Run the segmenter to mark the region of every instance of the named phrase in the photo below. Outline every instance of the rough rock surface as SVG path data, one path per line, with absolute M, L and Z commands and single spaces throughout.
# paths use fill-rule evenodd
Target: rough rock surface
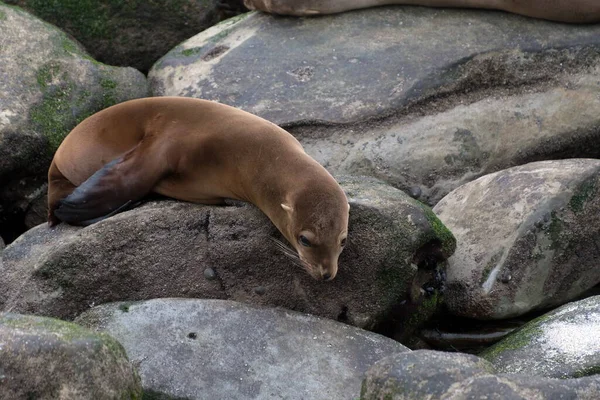
M 600 395 L 600 377 L 591 377 L 566 380 L 534 377 L 523 375 L 502 374 L 498 375 L 477 376 L 459 383 L 452 387 L 444 396 L 443 400 L 476 399 L 503 400 L 529 400 L 533 399 L 540 400 L 571 399 L 576 400 L 590 400 L 597 399 Z M 399 397 L 390 399 L 395 400 L 403 399 Z
M 145 393 L 189 399 L 264 399 L 268 398 L 326 400 L 356 398 L 364 373 L 375 362 L 386 355 L 407 351 L 405 347 L 385 337 L 332 321 L 285 310 L 260 307 L 220 300 L 158 299 L 135 303 L 116 303 L 95 307 L 78 317 L 77 322 L 91 328 L 106 332 L 118 339 L 126 349 L 132 360 L 138 367 Z
M 213 99 L 250 111 L 285 127 L 298 137 L 310 154 L 335 173 L 370 175 L 382 179 L 432 205 L 453 189 L 484 174 L 527 162 L 576 156 L 600 158 L 599 131 L 600 84 L 597 78 L 600 68 L 600 25 L 575 26 L 531 19 L 499 12 L 402 7 L 379 7 L 318 18 L 284 18 L 254 13 L 226 21 L 184 42 L 156 63 L 149 75 L 152 92 L 157 95 L 177 95 Z
M 490 374 L 494 372 L 493 366 L 486 361 L 473 355 L 457 353 L 447 353 L 425 350 L 420 350 L 409 353 L 392 355 L 382 359 L 370 368 L 363 382 L 361 394 L 361 399 L 387 399 L 394 395 L 398 396 L 401 392 L 406 398 L 425 398 L 437 399 L 451 387 L 455 382 L 459 382 L 471 377 Z M 424 380 L 428 385 L 427 397 L 418 395 L 411 397 L 410 394 L 421 393 Z
M 62 224 L 51 230 L 44 225 L 27 232 L 3 251 L 4 265 L 0 267 L 0 307 L 71 319 L 89 307 L 111 301 L 175 297 L 217 298 L 284 307 L 343 321 L 361 327 L 371 328 L 381 321 L 403 300 L 428 283 L 422 279 L 423 271 L 432 273 L 437 263 L 451 255 L 455 247 L 454 237 L 437 219 L 430 209 L 398 190 L 378 181 L 354 178 L 340 180 L 351 204 L 348 243 L 340 258 L 338 276 L 331 282 L 316 281 L 292 263 L 271 241 L 273 237 L 284 240 L 265 215 L 253 206 L 225 207 L 204 206 L 172 201 L 151 203 L 82 229 Z
M 532 310 L 563 304 L 600 282 L 600 270 L 597 263 L 600 252 L 597 241 L 600 231 L 600 160 L 572 159 L 532 163 L 484 176 L 453 191 L 435 206 L 434 211 L 456 236 L 459 247 L 448 264 L 446 300 L 449 309 L 453 314 L 482 319 L 498 319 L 521 315 Z
M 123 1 L 119 0 L 81 0 L 75 2 L 71 0 L 5 0 L 9 4 L 15 4 L 23 7 L 37 16 L 63 29 L 81 42 L 94 58 L 111 65 L 130 66 L 142 71 L 148 71 L 152 64 L 174 46 L 226 18 L 236 15 L 245 10 L 240 0 L 156 0 L 152 1 L 138 0 Z
M 11 7 L 0 2 L 0 231 L 7 240 L 13 240 L 6 232 L 8 223 L 19 224 L 24 228 L 24 215 L 34 201 L 44 195 L 47 170 L 51 157 L 63 138 L 79 121 L 101 109 L 122 101 L 147 95 L 147 84 L 144 76 L 134 69 L 110 67 L 97 62 L 87 55 L 81 47 L 60 30 L 34 17 L 17 7 Z M 30 222 L 41 223 L 44 219 Z
M 115 339 L 104 333 L 96 333 L 74 324 L 48 318 L 7 313 L 0 313 L 0 400 L 54 399 L 73 400 L 142 399 L 140 379 L 130 363 L 123 348 Z
M 595 296 L 581 301 L 570 303 L 532 321 L 500 342 L 484 351 L 481 356 L 491 362 L 499 372 L 508 373 L 518 373 L 558 378 L 569 378 L 600 374 L 600 296 Z
M 470 399 L 509 400 L 549 400 L 560 399 L 589 400 L 596 399 L 600 393 L 600 376 L 565 380 L 523 375 L 500 374 L 494 375 L 492 366 L 476 356 L 454 353 L 446 353 L 430 351 L 414 351 L 416 352 L 397 354 L 380 360 L 367 372 L 361 391 L 361 400 L 401 400 L 424 399 L 436 400 L 440 399 L 449 400 Z
M 151 70 L 151 86 L 154 93 L 160 95 L 183 95 L 216 100 L 242 108 L 283 125 L 305 121 L 350 122 L 373 116 L 381 116 L 429 96 L 486 86 L 524 84 L 535 80 L 552 78 L 551 74 L 567 69 L 569 65 L 551 66 L 562 53 L 556 49 L 573 49 L 573 55 L 600 44 L 599 26 L 572 26 L 547 22 L 501 13 L 467 10 L 447 10 L 416 7 L 378 7 L 354 12 L 317 18 L 284 18 L 258 13 L 251 13 L 226 21 L 187 40 L 163 57 Z M 571 64 L 584 64 L 591 59 L 583 58 Z

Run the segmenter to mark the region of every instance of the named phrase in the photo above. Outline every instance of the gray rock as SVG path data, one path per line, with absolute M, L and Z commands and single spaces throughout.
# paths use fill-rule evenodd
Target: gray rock
M 425 350 L 418 350 L 413 352 L 388 356 L 375 363 L 368 371 L 362 385 L 361 400 L 374 399 L 439 399 L 455 382 L 459 382 L 471 377 L 490 374 L 494 372 L 493 366 L 486 361 L 473 355 L 457 353 L 448 353 Z M 424 394 L 424 385 L 428 389 Z
M 64 137 L 79 121 L 101 109 L 122 101 L 147 95 L 147 85 L 145 77 L 135 69 L 110 67 L 96 62 L 79 45 L 58 29 L 34 17 L 17 7 L 9 7 L 0 2 L 0 30 L 1 34 L 0 69 L 0 188 L 0 225 L 15 214 L 23 215 L 32 201 L 31 196 L 42 188 L 47 178 L 46 174 L 52 155 Z
M 456 236 L 459 246 L 448 266 L 446 300 L 449 309 L 453 314 L 482 319 L 500 319 L 520 315 L 532 310 L 563 304 L 600 282 L 600 270 L 597 266 L 598 250 L 597 240 L 600 230 L 600 160 L 582 159 L 536 162 L 484 176 L 455 190 L 439 202 L 434 209 L 439 217 Z
M 115 339 L 104 333 L 96 333 L 74 324 L 54 319 L 0 312 L 0 400 L 54 399 L 69 400 L 141 399 L 142 393 L 140 379 L 130 363 L 123 348 Z
M 548 400 L 561 399 L 590 400 L 597 399 L 600 392 L 600 376 L 572 379 L 553 379 L 535 376 L 504 374 L 494 375 L 492 366 L 476 356 L 457 353 L 445 353 L 430 351 L 417 351 L 409 353 L 398 354 L 382 359 L 370 368 L 363 383 L 360 400 L 385 400 L 440 399 L 448 400 L 471 399 L 507 400 Z
M 600 158 L 600 133 L 596 127 L 600 124 L 597 70 L 599 66 L 600 25 L 574 26 L 530 19 L 498 12 L 407 7 L 378 7 L 339 15 L 305 19 L 276 17 L 254 13 L 224 22 L 186 41 L 162 58 L 149 73 L 151 89 L 155 95 L 173 95 L 207 98 L 242 108 L 284 126 L 300 140 L 310 154 L 334 173 L 375 176 L 433 205 L 451 190 L 482 175 L 512 166 L 538 160 L 577 157 Z
M 571 378 L 599 374 L 600 367 L 600 296 L 596 296 L 565 305 L 528 323 L 522 328 L 482 353 L 481 356 L 491 362 L 499 372 L 508 373 L 518 373 L 557 378 Z
M 129 66 L 145 71 L 172 47 L 224 19 L 235 15 L 245 10 L 240 1 L 202 0 L 170 0 L 138 1 L 126 3 L 108 0 L 75 2 L 68 0 L 57 0 L 49 2 L 42 2 L 35 0 L 5 0 L 6 3 L 19 5 L 41 18 L 63 29 L 82 43 L 94 58 L 111 65 Z
M 443 400 L 481 399 L 494 400 L 529 400 L 533 399 L 540 400 L 570 399 L 575 400 L 593 400 L 600 397 L 600 378 L 594 377 L 564 380 L 525 376 L 526 375 L 488 375 L 471 378 L 457 384 L 444 394 Z M 399 397 L 391 400 L 403 399 Z
M 363 376 L 368 367 L 384 356 L 409 350 L 393 340 L 336 322 L 284 310 L 271 309 L 220 300 L 158 299 L 135 303 L 116 303 L 96 307 L 79 316 L 76 322 L 98 330 L 107 332 L 121 341 L 132 359 L 138 366 L 145 393 L 189 399 L 309 399 L 313 400 L 350 399 L 357 397 Z
M 430 96 L 498 85 L 516 85 L 552 75 L 569 67 L 552 65 L 558 49 L 573 49 L 574 54 L 584 50 L 576 48 L 600 44 L 600 27 L 557 24 L 501 13 L 467 10 L 445 10 L 416 7 L 378 7 L 339 15 L 304 19 L 275 17 L 259 13 L 250 13 L 224 22 L 189 39 L 163 57 L 150 71 L 151 88 L 155 95 L 180 95 L 216 100 L 239 107 L 269 119 L 278 124 L 288 124 L 304 121 L 350 122 L 388 114 L 412 103 Z M 585 60 L 577 60 L 570 63 L 579 64 Z M 513 51 L 520 48 L 523 53 Z
M 421 285 L 430 285 L 422 274 L 434 274 L 436 265 L 452 254 L 456 245 L 453 236 L 437 219 L 430 209 L 398 190 L 378 181 L 348 177 L 341 182 L 351 203 L 348 244 L 340 258 L 340 271 L 332 282 L 316 281 L 289 260 L 270 239 L 285 240 L 263 213 L 253 206 L 223 207 L 205 206 L 172 201 L 150 203 L 82 229 L 62 224 L 51 230 L 44 225 L 31 229 L 4 250 L 4 264 L 0 269 L 0 307 L 44 315 L 71 318 L 93 305 L 118 300 L 135 300 L 165 297 L 189 297 L 227 299 L 266 305 L 280 306 L 343 321 L 360 327 L 371 328 L 383 320 L 405 298 L 413 300 L 415 291 L 422 293 Z

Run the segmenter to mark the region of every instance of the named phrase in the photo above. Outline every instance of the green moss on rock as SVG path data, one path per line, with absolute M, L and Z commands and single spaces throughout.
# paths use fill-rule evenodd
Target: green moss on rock
M 423 211 L 425 216 L 430 224 L 433 231 L 442 244 L 442 250 L 445 257 L 448 258 L 455 252 L 456 248 L 456 240 L 454 236 L 450 230 L 442 223 L 430 207 L 422 203 L 418 202 L 420 207 Z
M 0 325 L 2 325 L 18 329 L 37 331 L 43 331 L 52 332 L 58 334 L 62 340 L 69 341 L 87 338 L 96 334 L 76 324 L 49 317 L 25 316 L 23 315 L 7 313 L 0 317 Z
M 563 229 L 563 221 L 558 217 L 556 212 L 554 210 L 551 214 L 551 219 L 550 223 L 548 227 L 548 233 L 550 237 L 551 242 L 550 247 L 552 249 L 556 249 L 560 248 L 561 242 L 561 233 Z
M 443 300 L 442 294 L 438 291 L 436 291 L 430 296 L 424 297 L 421 303 L 416 311 L 410 315 L 410 318 L 406 321 L 406 325 L 403 329 L 406 331 L 413 332 L 421 326 L 431 318 L 438 310 Z
M 100 107 L 100 109 L 104 109 L 114 105 L 119 102 L 118 97 L 118 83 L 103 75 L 100 79 L 100 85 L 103 90 L 102 93 L 102 97 Z
M 121 344 L 109 335 L 105 333 L 97 333 L 92 331 L 77 324 L 49 317 L 27 316 L 16 314 L 7 313 L 0 317 L 0 326 L 5 326 L 17 329 L 34 332 L 49 333 L 56 335 L 59 340 L 66 342 L 72 342 L 76 341 L 90 343 L 96 352 L 106 349 L 111 357 L 116 360 L 122 358 L 127 358 L 126 352 Z
M 517 331 L 512 333 L 502 340 L 479 354 L 478 356 L 488 361 L 492 362 L 504 352 L 510 350 L 518 350 L 531 343 L 534 337 L 540 335 L 542 331 L 539 324 L 547 318 L 547 316 L 542 316 L 535 319 Z
M 407 287 L 408 281 L 406 276 L 402 272 L 402 268 L 396 268 L 390 267 L 380 271 L 377 281 L 380 286 L 386 289 L 386 292 L 394 294 L 396 289 L 401 289 Z
M 133 302 L 123 302 L 125 303 L 121 303 L 118 308 L 119 308 L 120 311 L 125 312 L 123 313 L 129 312 L 130 307 L 135 303 Z
M 38 82 L 43 92 L 42 100 L 31 108 L 30 115 L 31 120 L 40 133 L 48 139 L 51 153 L 56 150 L 66 135 L 72 127 L 74 120 L 71 110 L 72 97 L 74 90 L 74 85 L 72 81 L 68 79 L 62 79 L 62 83 L 55 85 L 50 85 L 48 80 L 50 72 L 47 68 L 42 68 L 38 73 Z
M 55 63 L 46 64 L 46 65 L 39 69 L 36 75 L 38 85 L 42 89 L 46 89 L 47 87 L 52 81 L 60 72 L 60 66 Z
M 591 376 L 596 375 L 600 375 L 600 365 L 594 365 L 596 366 L 591 366 L 580 370 L 573 374 L 572 378 L 578 378 Z
M 120 98 L 118 89 L 119 83 L 109 78 L 111 72 L 109 67 L 101 67 L 97 76 L 99 89 L 95 99 L 91 97 L 94 92 L 80 87 L 67 71 L 62 70 L 59 63 L 51 62 L 40 68 L 37 73 L 37 84 L 42 93 L 42 100 L 31 107 L 30 118 L 35 127 L 49 142 L 49 152 L 53 153 L 58 147 L 66 135 L 80 122 L 94 113 L 118 103 Z
M 37 16 L 61 26 L 72 26 L 86 38 L 99 38 L 105 36 L 110 32 L 109 27 L 109 14 L 105 2 L 99 2 L 95 0 L 81 0 L 77 1 L 67 0 L 23 0 L 18 3 L 34 11 Z M 112 1 L 109 3 L 128 3 Z
M 571 198 L 569 205 L 571 209 L 574 213 L 578 213 L 583 211 L 585 204 L 592 198 L 596 195 L 596 177 L 589 179 L 585 181 L 578 187 L 576 191 Z
M 182 55 L 187 57 L 192 56 L 201 52 L 202 48 L 200 47 L 193 47 L 195 48 L 186 49 L 181 52 Z

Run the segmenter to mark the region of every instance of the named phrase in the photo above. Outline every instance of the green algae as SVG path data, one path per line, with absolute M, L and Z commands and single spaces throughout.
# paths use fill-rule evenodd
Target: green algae
M 118 307 L 119 310 L 125 313 L 128 312 L 129 312 L 130 307 L 136 303 L 133 302 L 123 302 L 125 303 L 121 303 Z
M 36 79 L 38 84 L 41 89 L 46 89 L 47 87 L 52 81 L 60 72 L 60 66 L 55 63 L 50 63 L 45 65 L 39 69 L 36 75 Z
M 55 68 L 51 67 L 50 68 L 44 67 L 38 71 L 38 82 L 43 92 L 42 100 L 31 108 L 30 114 L 30 118 L 35 126 L 48 140 L 52 152 L 56 150 L 70 129 L 75 125 L 75 121 L 71 111 L 71 106 L 73 94 L 75 86 L 72 80 L 68 79 L 68 75 L 65 73 L 62 78 L 62 83 L 54 85 L 49 85 L 52 71 L 59 71 Z
M 454 236 L 450 230 L 443 224 L 432 210 L 432 209 L 423 203 L 417 202 L 423 211 L 425 216 L 431 227 L 437 239 L 441 242 L 442 246 L 442 250 L 445 257 L 448 258 L 455 252 L 456 248 L 456 240 Z
M 186 49 L 181 52 L 182 55 L 187 57 L 192 56 L 201 52 L 202 48 L 203 47 L 193 47 L 195 48 Z
M 32 107 L 30 113 L 30 119 L 38 131 L 49 140 L 49 151 L 53 154 L 69 131 L 86 118 L 98 111 L 111 106 L 119 102 L 118 82 L 108 78 L 110 71 L 100 70 L 97 84 L 101 89 L 94 100 L 91 90 L 79 88 L 75 81 L 67 71 L 63 71 L 58 63 L 52 62 L 40 68 L 36 75 L 38 85 L 42 93 L 42 100 Z
M 64 321 L 54 318 L 6 313 L 0 315 L 0 328 L 4 327 L 25 333 L 28 337 L 27 343 L 43 347 L 45 352 L 51 351 L 54 358 L 60 360 L 59 364 L 74 364 L 75 369 L 79 369 L 80 360 L 87 359 L 95 360 L 100 366 L 111 367 L 116 366 L 130 368 L 133 375 L 133 382 L 121 391 L 120 398 L 125 399 L 142 399 L 141 381 L 137 372 L 129 366 L 127 354 L 123 346 L 114 338 L 108 334 L 103 332 L 98 333 L 74 323 Z M 73 346 L 77 349 L 77 353 L 82 353 L 80 357 L 72 359 L 68 349 Z M 82 362 L 86 367 L 88 363 Z M 63 345 L 67 344 L 66 349 Z M 28 357 L 27 353 L 23 354 Z
M 597 191 L 596 184 L 596 177 L 588 179 L 581 184 L 571 198 L 569 205 L 571 209 L 574 213 L 578 213 L 583 211 L 585 205 L 589 200 L 595 196 Z
M 87 339 L 98 335 L 85 328 L 73 323 L 60 320 L 54 318 L 23 315 L 8 313 L 0 316 L 0 326 L 4 325 L 11 328 L 32 331 L 32 332 L 41 331 L 45 331 L 51 333 L 56 333 L 63 341 L 69 341 Z
M 150 14 L 159 10 L 166 10 L 171 14 L 170 18 L 184 20 L 187 15 L 189 4 L 186 0 L 164 0 L 160 2 L 149 2 L 142 0 L 130 0 L 126 1 L 116 0 L 106 0 L 100 2 L 96 0 L 15 0 L 14 2 L 32 11 L 37 16 L 58 26 L 62 27 L 71 32 L 82 42 L 103 39 L 114 40 L 114 33 L 124 21 L 128 22 L 142 11 Z
M 551 241 L 550 248 L 553 249 L 557 249 L 561 247 L 561 231 L 562 233 L 564 223 L 557 215 L 557 214 L 554 210 L 551 214 L 551 219 L 550 223 L 548 227 L 548 233 Z
M 412 313 L 408 319 L 405 323 L 403 330 L 413 332 L 420 327 L 425 323 L 437 312 L 443 301 L 443 296 L 440 292 L 436 290 L 431 296 L 424 297 L 421 303 L 420 303 L 416 312 Z
M 583 368 L 575 372 L 570 378 L 579 378 L 591 376 L 596 375 L 600 375 L 600 365 L 596 365 L 592 366 L 584 367 Z
M 512 333 L 497 343 L 483 351 L 478 356 L 492 363 L 497 358 L 505 351 L 518 350 L 526 346 L 531 343 L 533 338 L 541 334 L 543 329 L 538 325 L 549 317 L 547 315 L 543 315 L 531 321 L 520 329 Z

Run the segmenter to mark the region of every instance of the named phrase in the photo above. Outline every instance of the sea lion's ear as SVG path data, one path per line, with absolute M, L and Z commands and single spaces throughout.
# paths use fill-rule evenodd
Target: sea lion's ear
M 293 212 L 293 208 L 290 206 L 286 204 L 282 203 L 281 206 L 286 212 L 291 213 Z
M 348 203 L 347 202 L 348 210 L 350 210 L 350 204 Z

